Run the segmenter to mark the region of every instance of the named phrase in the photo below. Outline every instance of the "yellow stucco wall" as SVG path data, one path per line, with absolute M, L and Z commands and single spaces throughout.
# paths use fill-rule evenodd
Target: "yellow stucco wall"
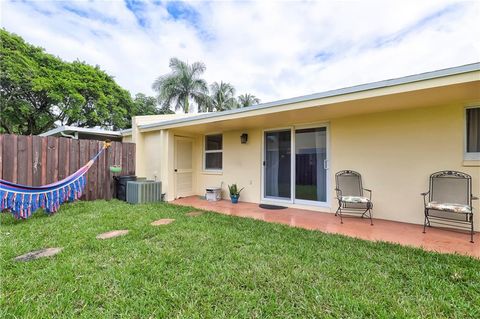
M 196 162 L 197 182 L 196 186 L 197 194 L 205 194 L 205 187 L 218 187 L 222 185 L 224 198 L 228 198 L 228 185 L 235 183 L 241 187 L 245 187 L 241 194 L 241 200 L 249 202 L 259 202 L 261 191 L 261 157 L 262 129 L 249 129 L 251 130 L 223 132 L 223 173 L 208 172 L 203 170 L 203 143 L 204 136 L 198 136 L 196 139 L 196 154 L 200 155 Z M 242 133 L 248 133 L 248 144 L 241 144 L 240 137 Z
M 414 223 L 423 223 L 423 203 L 420 193 L 428 190 L 428 178 L 431 173 L 442 170 L 459 170 L 471 175 L 473 179 L 473 194 L 479 194 L 480 174 L 480 166 L 463 166 L 464 116 L 464 105 L 449 105 L 372 114 L 338 119 L 331 122 L 331 135 L 332 173 L 344 169 L 352 169 L 361 173 L 364 179 L 364 187 L 373 189 L 374 213 L 376 217 L 386 219 Z M 473 202 L 477 211 L 479 207 L 478 203 Z M 480 225 L 476 219 L 476 228 Z
M 344 169 L 352 169 L 361 173 L 364 179 L 364 186 L 373 190 L 373 198 L 375 205 L 374 216 L 379 218 L 414 223 L 423 223 L 423 204 L 420 194 L 428 189 L 428 177 L 433 172 L 446 169 L 458 170 L 473 175 L 473 193 L 479 195 L 480 166 L 463 166 L 464 112 L 464 105 L 450 105 L 385 112 L 330 120 L 330 211 L 335 212 L 334 173 Z M 223 182 L 224 195 L 228 198 L 227 185 L 235 182 L 246 189 L 242 193 L 241 200 L 251 202 L 261 202 L 261 192 L 262 129 L 244 131 L 249 133 L 249 143 L 243 146 L 240 142 L 240 136 L 243 131 L 224 132 L 224 168 L 221 174 L 210 173 L 202 171 L 203 155 L 203 136 L 196 137 L 197 171 L 196 191 L 198 195 L 203 194 L 206 186 L 218 186 Z M 324 211 L 329 209 L 316 207 L 309 208 Z M 477 211 L 479 207 L 478 203 L 473 202 Z M 480 226 L 478 219 L 475 227 Z M 298 207 L 306 206 L 292 205 Z
M 122 142 L 124 143 L 128 143 L 132 142 L 132 137 L 131 135 L 127 135 L 122 137 Z
M 160 151 L 161 139 L 160 135 L 160 131 L 151 131 L 153 132 L 142 133 L 144 146 L 143 151 L 145 161 L 143 161 L 143 166 L 141 171 L 137 171 L 137 176 L 145 177 L 152 180 L 160 180 L 161 167 L 163 159 L 163 152 Z
M 364 180 L 364 186 L 373 190 L 374 217 L 412 223 L 423 223 L 423 204 L 420 193 L 428 189 L 428 176 L 433 172 L 446 169 L 457 170 L 470 174 L 473 178 L 473 194 L 480 195 L 480 166 L 465 166 L 463 159 L 464 131 L 464 105 L 449 105 L 389 111 L 385 112 L 330 119 L 323 121 L 329 123 L 330 141 L 330 161 L 329 184 L 330 208 L 295 206 L 317 210 L 334 212 L 336 203 L 334 199 L 334 172 L 345 169 L 352 169 L 361 173 Z M 191 135 L 172 130 L 146 132 L 137 134 L 137 170 L 137 175 L 152 178 L 156 175 L 163 183 L 163 191 L 167 193 L 167 200 L 174 200 L 174 159 L 173 154 L 174 136 L 191 136 L 194 140 L 194 190 L 197 195 L 203 195 L 206 187 L 223 185 L 224 198 L 228 198 L 227 185 L 233 183 L 245 188 L 240 199 L 249 202 L 261 202 L 261 174 L 263 128 L 223 132 L 223 171 L 219 173 L 205 172 L 203 168 L 203 143 L 204 135 Z M 248 144 L 240 144 L 241 133 L 248 133 Z M 476 212 L 480 210 L 479 203 L 474 201 Z M 480 227 L 479 218 L 475 222 L 476 229 Z M 212 125 L 212 133 L 220 133 Z M 298 124 L 285 122 L 285 126 Z

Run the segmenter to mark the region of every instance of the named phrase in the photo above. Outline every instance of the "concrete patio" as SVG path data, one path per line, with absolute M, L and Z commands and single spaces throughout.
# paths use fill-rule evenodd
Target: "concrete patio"
M 384 220 L 374 218 L 374 225 L 370 226 L 369 220 L 356 217 L 344 219 L 344 224 L 340 224 L 340 219 L 333 214 L 290 208 L 279 210 L 269 210 L 260 208 L 258 204 L 243 202 L 234 204 L 226 200 L 215 202 L 209 202 L 197 196 L 191 196 L 172 201 L 173 204 L 188 206 L 234 216 L 253 218 L 259 220 L 312 230 L 317 230 L 327 233 L 341 234 L 366 240 L 391 242 L 403 245 L 421 248 L 425 250 L 443 253 L 455 253 L 480 258 L 480 239 L 477 232 L 474 237 L 475 244 L 470 243 L 468 234 L 464 232 L 447 230 L 439 228 L 428 228 L 425 235 L 422 231 L 424 226 Z

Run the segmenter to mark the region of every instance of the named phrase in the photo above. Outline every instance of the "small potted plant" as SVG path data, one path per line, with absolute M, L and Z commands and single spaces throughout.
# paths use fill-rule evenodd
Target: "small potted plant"
M 236 184 L 231 184 L 233 185 L 228 185 L 231 201 L 231 202 L 235 204 L 238 203 L 238 198 L 239 200 L 240 193 L 243 189 L 242 187 L 239 191 Z

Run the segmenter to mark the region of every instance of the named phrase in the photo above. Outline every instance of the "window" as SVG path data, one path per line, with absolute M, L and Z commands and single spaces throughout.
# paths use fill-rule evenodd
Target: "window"
M 214 135 L 209 135 L 205 136 L 205 145 L 204 170 L 222 170 L 223 156 L 223 138 L 221 134 Z
M 480 160 L 480 107 L 472 107 L 466 109 L 466 150 L 465 159 L 470 160 Z

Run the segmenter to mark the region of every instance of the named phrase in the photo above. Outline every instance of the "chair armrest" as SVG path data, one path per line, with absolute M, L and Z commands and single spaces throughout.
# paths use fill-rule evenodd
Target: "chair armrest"
M 369 198 L 371 202 L 372 193 L 372 190 L 364 188 L 363 189 L 363 190 L 369 192 Z
M 336 188 L 334 190 L 336 191 L 338 199 L 341 199 L 342 195 L 342 191 L 340 189 Z
M 421 193 L 421 196 L 423 196 L 424 204 L 425 208 L 427 205 L 427 195 L 431 192 L 429 191 Z

